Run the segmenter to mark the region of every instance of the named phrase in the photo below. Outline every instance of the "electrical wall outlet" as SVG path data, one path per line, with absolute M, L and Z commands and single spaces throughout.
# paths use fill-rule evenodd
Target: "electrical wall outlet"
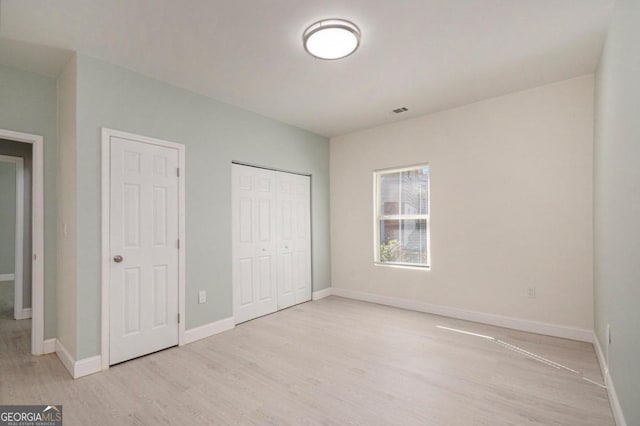
M 206 291 L 202 290 L 198 292 L 200 293 L 199 294 L 198 303 L 201 304 L 206 302 L 206 300 L 207 296 Z
M 534 287 L 529 287 L 527 290 L 527 294 L 528 298 L 536 298 L 536 288 Z

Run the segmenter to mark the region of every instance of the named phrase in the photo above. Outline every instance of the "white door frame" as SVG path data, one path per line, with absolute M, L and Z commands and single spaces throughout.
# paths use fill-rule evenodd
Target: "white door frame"
M 23 276 L 24 268 L 23 260 L 24 226 L 24 170 L 24 158 L 6 155 L 0 155 L 0 162 L 9 163 L 14 164 L 16 169 L 15 175 L 16 179 L 15 198 L 15 227 L 14 250 L 14 304 L 14 318 L 17 320 L 31 318 L 31 308 L 25 310 L 23 306 L 23 294 L 24 280 Z
M 42 355 L 44 351 L 44 171 L 43 140 L 42 136 L 8 130 L 0 129 L 0 139 L 32 144 L 32 263 L 32 318 L 31 351 L 32 355 Z M 22 293 L 19 299 L 22 305 Z M 17 263 L 18 253 L 16 253 L 16 265 Z M 19 257 L 22 258 L 22 250 Z M 18 273 L 18 267 L 15 272 Z
M 185 249 L 186 245 L 185 224 L 185 145 L 102 127 L 101 183 L 101 303 L 101 358 L 102 370 L 107 370 L 109 366 L 110 346 L 109 338 L 110 334 L 110 305 L 109 296 L 111 261 L 110 238 L 110 142 L 113 137 L 170 148 L 177 149 L 179 157 L 178 196 L 178 236 L 180 243 L 178 249 L 178 295 L 179 329 L 178 342 L 181 347 L 185 342 L 185 314 L 186 256 Z

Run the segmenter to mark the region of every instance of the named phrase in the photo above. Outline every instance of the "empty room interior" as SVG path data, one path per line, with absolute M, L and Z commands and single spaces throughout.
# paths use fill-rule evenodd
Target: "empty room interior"
M 244 424 L 259 425 L 640 425 L 640 0 L 329 0 L 325 1 L 137 0 L 0 0 L 0 425 Z

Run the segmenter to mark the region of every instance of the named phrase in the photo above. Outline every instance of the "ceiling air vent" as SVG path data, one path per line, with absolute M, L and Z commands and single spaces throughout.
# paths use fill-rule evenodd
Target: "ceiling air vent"
M 404 107 L 402 107 L 400 108 L 395 109 L 391 112 L 398 114 L 408 111 L 408 108 Z

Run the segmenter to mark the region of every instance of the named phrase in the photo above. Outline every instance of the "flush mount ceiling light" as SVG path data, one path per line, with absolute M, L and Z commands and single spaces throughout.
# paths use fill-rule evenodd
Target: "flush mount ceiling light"
M 359 46 L 361 34 L 359 28 L 354 24 L 348 21 L 340 19 L 328 19 L 319 21 L 309 26 L 303 33 L 303 46 L 308 53 L 317 58 L 329 60 L 341 59 L 353 53 Z

